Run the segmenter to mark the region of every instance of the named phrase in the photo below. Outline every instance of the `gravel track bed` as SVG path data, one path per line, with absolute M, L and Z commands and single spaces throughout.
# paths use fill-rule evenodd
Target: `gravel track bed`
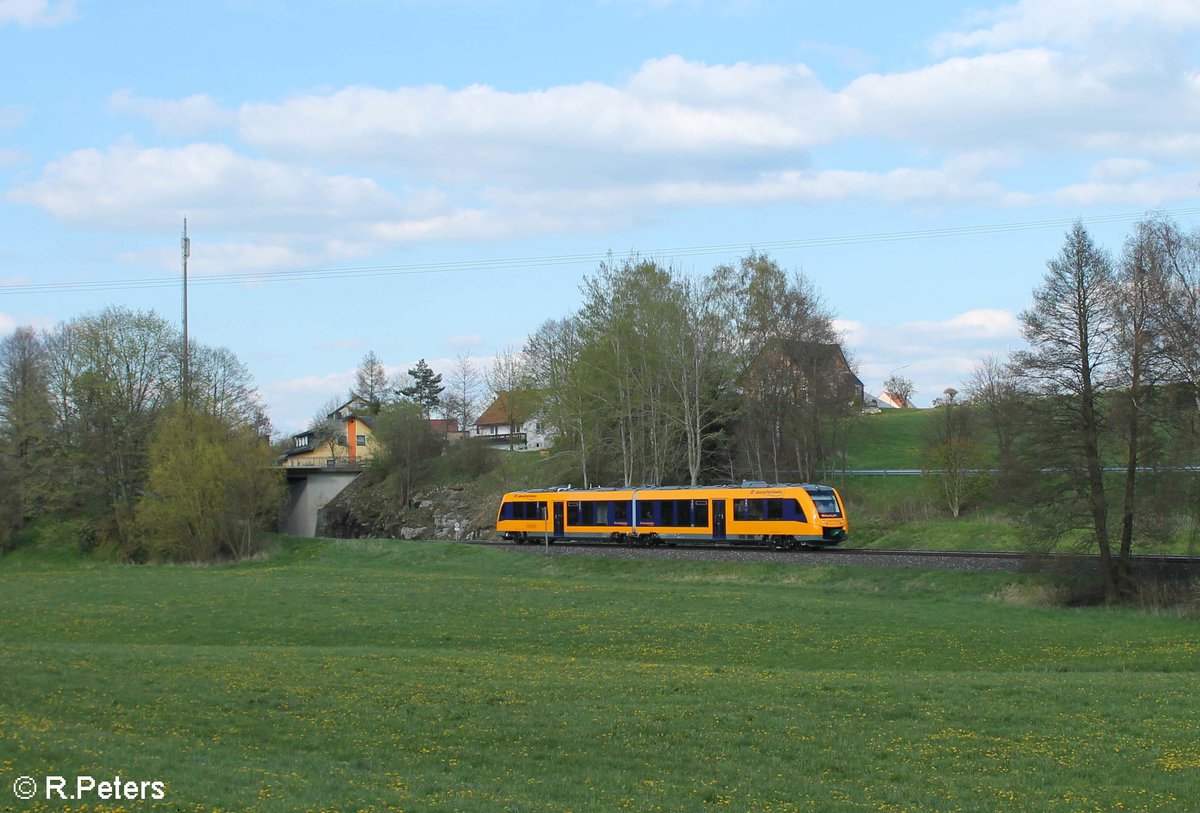
M 802 565 L 843 565 L 877 567 L 941 568 L 972 572 L 1018 571 L 1031 569 L 1031 560 L 1006 556 L 989 557 L 985 555 L 966 557 L 947 555 L 884 553 L 857 551 L 830 552 L 812 551 L 776 551 L 764 549 L 708 548 L 634 548 L 626 546 L 559 544 L 547 546 L 539 544 L 519 545 L 506 542 L 483 542 L 477 543 L 503 550 L 534 555 L 565 556 L 604 556 L 629 559 L 656 559 Z

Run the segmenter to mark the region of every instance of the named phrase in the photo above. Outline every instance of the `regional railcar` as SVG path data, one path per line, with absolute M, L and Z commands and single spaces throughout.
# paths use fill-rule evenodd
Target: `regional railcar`
M 685 487 L 679 486 L 575 489 L 564 487 L 505 493 L 497 514 L 496 529 L 503 538 L 518 542 L 607 541 L 637 545 L 677 544 L 681 542 L 764 544 L 779 549 L 835 546 L 848 537 L 848 526 L 844 505 L 837 490 L 829 486 L 809 484 L 772 484 L 747 482 L 739 485 Z

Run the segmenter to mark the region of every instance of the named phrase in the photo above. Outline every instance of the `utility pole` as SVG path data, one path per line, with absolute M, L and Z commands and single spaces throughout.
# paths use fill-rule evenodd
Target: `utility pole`
M 182 396 L 185 409 L 190 408 L 190 376 L 189 353 L 188 314 L 188 261 L 190 254 L 190 242 L 187 231 L 187 221 L 186 216 L 183 221 L 183 232 L 181 240 L 182 266 L 182 323 L 183 341 L 182 364 Z

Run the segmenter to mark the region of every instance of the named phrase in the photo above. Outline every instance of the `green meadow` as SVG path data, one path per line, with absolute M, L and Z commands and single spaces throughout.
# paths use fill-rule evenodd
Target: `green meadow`
M 584 810 L 915 811 L 1191 811 L 1200 797 L 1200 635 L 1194 619 L 1108 608 L 1060 609 L 1040 600 L 1049 587 L 1037 574 L 972 574 L 900 569 L 564 558 L 452 544 L 281 539 L 269 558 L 223 567 L 132 566 L 23 551 L 0 560 L 0 811 L 580 811 Z M 11 789 L 16 777 L 79 776 L 165 782 L 162 801 L 16 800 Z

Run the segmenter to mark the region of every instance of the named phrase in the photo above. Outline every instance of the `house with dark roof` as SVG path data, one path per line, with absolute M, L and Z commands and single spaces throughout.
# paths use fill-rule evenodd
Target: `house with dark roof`
M 789 394 L 813 400 L 819 392 L 824 395 L 832 392 L 847 403 L 861 406 L 864 402 L 864 384 L 851 367 L 840 344 L 784 339 L 772 339 L 765 344 L 740 377 L 740 382 L 744 392 L 752 396 L 777 387 L 785 380 Z

